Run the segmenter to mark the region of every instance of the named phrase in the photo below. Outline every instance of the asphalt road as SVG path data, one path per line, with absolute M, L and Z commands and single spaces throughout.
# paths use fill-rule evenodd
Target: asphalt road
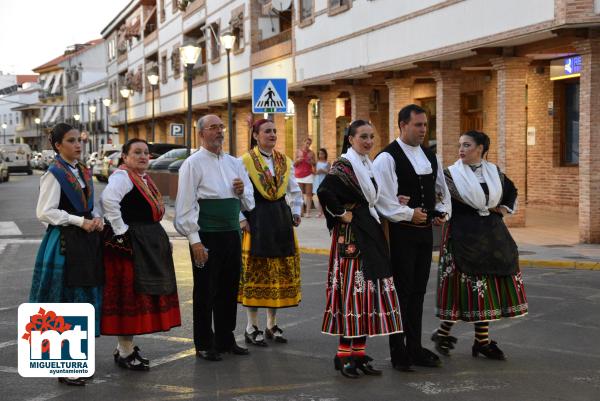
M 266 348 L 251 348 L 251 356 L 226 356 L 222 362 L 208 362 L 194 357 L 191 315 L 192 278 L 185 239 L 174 238 L 176 268 L 183 325 L 169 332 L 136 337 L 135 341 L 152 361 L 150 372 L 131 372 L 116 368 L 111 355 L 117 340 L 106 336 L 96 339 L 96 377 L 85 389 L 59 385 L 55 379 L 21 378 L 17 372 L 17 306 L 27 300 L 35 255 L 45 228 L 34 218 L 39 174 L 31 177 L 13 175 L 9 183 L 0 184 L 0 387 L 2 400 L 224 400 L 246 401 L 421 400 L 544 400 L 600 400 L 600 272 L 592 271 L 528 268 L 523 272 L 531 310 L 527 317 L 491 323 L 490 333 L 509 357 L 502 362 L 470 357 L 470 349 L 473 339 L 473 325 L 459 324 L 453 330 L 459 341 L 452 357 L 443 357 L 444 367 L 433 369 L 420 368 L 415 373 L 401 373 L 390 368 L 386 338 L 370 338 L 367 350 L 384 373 L 382 377 L 362 377 L 358 380 L 346 379 L 333 370 L 332 361 L 337 343 L 335 338 L 320 333 L 327 263 L 326 256 L 302 255 L 303 300 L 300 307 L 280 310 L 279 323 L 289 340 L 287 345 L 273 344 Z M 424 343 L 429 345 L 428 334 L 438 325 L 433 313 L 435 279 L 431 279 L 426 299 L 424 325 Z M 239 307 L 237 338 L 243 345 L 242 334 L 246 323 L 245 312 Z M 264 327 L 265 315 L 262 311 L 260 325 Z

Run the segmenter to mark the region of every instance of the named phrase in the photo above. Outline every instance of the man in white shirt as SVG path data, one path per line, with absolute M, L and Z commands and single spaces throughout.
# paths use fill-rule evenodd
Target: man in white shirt
M 193 299 L 194 341 L 198 357 L 213 361 L 221 360 L 221 353 L 228 352 L 238 355 L 248 354 L 248 350 L 235 344 L 233 332 L 236 326 L 237 300 L 241 263 L 240 211 L 251 211 L 254 207 L 253 188 L 243 164 L 237 159 L 223 152 L 224 125 L 217 115 L 206 115 L 198 120 L 198 130 L 203 145 L 198 151 L 186 159 L 179 171 L 178 192 L 176 201 L 174 226 L 178 232 L 189 239 L 194 278 Z M 214 332 L 212 323 L 214 319 Z
M 442 168 L 439 164 L 436 155 L 422 145 L 427 129 L 427 117 L 424 109 L 411 103 L 399 112 L 398 119 L 401 136 L 387 146 L 377 157 L 374 162 L 374 170 L 381 180 L 380 193 L 376 206 L 378 212 L 387 222 L 389 230 L 390 251 L 394 278 L 400 301 L 404 333 L 389 336 L 392 366 L 400 370 L 411 370 L 410 365 L 433 367 L 442 365 L 440 359 L 432 352 L 422 347 L 421 340 L 423 303 L 430 271 L 432 258 L 432 224 L 441 225 L 451 214 L 451 200 L 445 181 Z

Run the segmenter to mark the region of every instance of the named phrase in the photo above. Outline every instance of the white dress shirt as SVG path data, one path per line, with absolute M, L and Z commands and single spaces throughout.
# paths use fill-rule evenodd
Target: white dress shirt
M 303 199 L 301 190 L 296 180 L 294 167 L 292 162 L 290 163 L 290 167 L 288 184 L 286 190 L 286 199 L 290 205 L 292 211 L 292 215 L 300 215 L 302 209 L 303 203 Z M 272 175 L 275 176 L 275 172 L 274 165 L 272 157 L 264 157 L 267 153 L 261 150 L 260 151 Z
M 122 217 L 120 203 L 123 199 L 134 187 L 134 185 L 129 176 L 127 171 L 118 169 L 109 176 L 108 183 L 101 195 L 101 203 L 105 217 L 109 222 L 113 230 L 115 235 L 122 235 L 126 233 L 129 227 L 124 221 Z M 144 182 L 146 182 L 145 175 L 141 177 Z
M 174 228 L 182 235 L 187 237 L 191 245 L 200 242 L 198 219 L 200 210 L 198 199 L 223 199 L 238 198 L 241 202 L 241 210 L 250 212 L 254 207 L 253 188 L 247 173 L 241 161 L 223 152 L 217 155 L 202 147 L 199 150 L 186 159 L 179 170 L 178 191 L 175 206 Z M 241 179 L 244 184 L 244 193 L 239 196 L 234 193 L 232 181 L 237 178 Z
M 58 226 L 74 225 L 80 227 L 84 224 L 84 217 L 70 214 L 67 212 L 58 208 L 60 203 L 61 189 L 59 182 L 51 172 L 47 171 L 40 179 L 40 192 L 36 209 L 36 216 L 42 223 Z M 85 183 L 79 175 L 78 169 L 70 167 L 71 171 L 73 171 L 83 189 L 85 189 Z M 91 213 L 95 217 L 100 217 L 100 213 L 94 208 Z
M 379 197 L 376 204 L 376 208 L 379 214 L 392 222 L 407 221 L 412 221 L 414 210 L 408 206 L 400 204 L 397 197 L 398 189 L 398 184 L 395 161 L 389 152 L 382 152 L 377 157 L 373 163 L 374 169 L 377 176 L 381 183 L 379 190 Z M 412 146 L 405 144 L 399 137 L 396 140 L 406 155 L 413 168 L 418 175 L 424 175 L 431 174 L 433 170 L 430 162 L 420 146 Z M 445 181 L 442 166 L 438 158 L 438 166 L 435 184 L 436 202 L 435 209 L 441 212 L 447 213 L 447 219 L 449 219 L 451 214 L 451 197 Z

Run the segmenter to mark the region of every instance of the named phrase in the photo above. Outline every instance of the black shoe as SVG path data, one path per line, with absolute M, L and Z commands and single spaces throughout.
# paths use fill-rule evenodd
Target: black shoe
M 334 359 L 334 364 L 335 370 L 339 370 L 344 377 L 355 379 L 360 377 L 356 369 L 355 363 L 352 357 L 345 357 L 341 358 L 337 356 Z
M 74 378 L 60 377 L 59 379 L 58 377 L 59 384 L 60 383 L 73 386 L 84 386 L 86 385 L 86 381 L 82 378 Z
M 500 350 L 495 341 L 490 341 L 488 344 L 482 345 L 475 340 L 472 349 L 472 356 L 477 357 L 479 353 L 490 359 L 497 360 L 506 360 L 506 357 L 502 350 Z
M 370 363 L 373 359 L 367 355 L 360 357 L 354 357 L 356 368 L 362 371 L 366 375 L 373 375 L 378 376 L 382 375 L 382 371 L 374 368 Z
M 150 362 L 149 359 L 142 357 L 141 354 L 139 347 L 135 346 L 134 345 L 134 349 L 135 359 L 142 363 L 148 366 Z M 113 355 L 115 363 L 118 363 L 120 356 L 118 349 L 114 349 Z
M 196 352 L 196 356 L 204 359 L 210 361 L 221 361 L 222 359 L 220 353 L 215 350 L 210 349 L 212 350 L 197 350 Z
M 119 367 L 126 369 L 137 371 L 147 371 L 150 369 L 148 364 L 143 363 L 138 357 L 138 353 L 135 351 L 127 357 L 118 356 L 117 363 Z
M 420 350 L 415 353 L 417 354 L 412 356 L 414 365 L 425 367 L 441 367 L 441 361 L 438 356 L 434 353 L 425 348 L 421 348 Z
M 415 370 L 411 367 L 412 361 L 409 355 L 405 352 L 401 352 L 393 351 L 391 354 L 391 359 L 392 367 L 398 371 L 407 372 L 414 372 Z
M 240 346 L 236 343 L 234 343 L 230 348 L 224 349 L 217 349 L 217 352 L 222 353 L 230 353 L 236 355 L 247 355 L 249 354 L 249 350 Z
M 432 334 L 431 339 L 435 344 L 435 349 L 441 354 L 446 356 L 450 356 L 450 349 L 454 349 L 454 345 L 457 341 L 456 337 L 450 336 L 443 336 L 438 334 L 436 329 Z
M 282 343 L 286 343 L 289 341 L 285 338 L 284 338 L 282 334 L 284 332 L 276 325 L 269 329 L 265 329 L 265 337 L 270 340 L 274 340 L 275 342 Z
M 253 329 L 254 329 L 252 333 L 248 333 L 246 329 L 245 333 L 244 331 L 245 341 L 247 344 L 251 344 L 259 346 L 267 346 L 267 344 L 264 340 L 264 339 L 257 340 L 258 335 L 259 336 L 263 336 L 263 332 L 258 329 L 258 327 L 253 325 Z

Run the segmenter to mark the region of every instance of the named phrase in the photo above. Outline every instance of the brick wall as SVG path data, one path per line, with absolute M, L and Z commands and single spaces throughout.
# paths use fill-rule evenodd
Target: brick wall
M 560 165 L 560 126 L 562 122 L 561 117 L 560 102 L 555 100 L 555 92 L 559 92 L 558 85 L 549 79 L 549 67 L 545 66 L 542 71 L 538 66 L 529 68 L 527 74 L 528 96 L 527 112 L 528 127 L 535 127 L 536 131 L 535 145 L 527 146 L 527 179 L 528 205 L 542 205 L 546 208 L 559 209 L 566 207 L 577 207 L 579 202 L 578 167 L 566 167 Z M 548 114 L 548 102 L 554 102 L 554 117 Z

